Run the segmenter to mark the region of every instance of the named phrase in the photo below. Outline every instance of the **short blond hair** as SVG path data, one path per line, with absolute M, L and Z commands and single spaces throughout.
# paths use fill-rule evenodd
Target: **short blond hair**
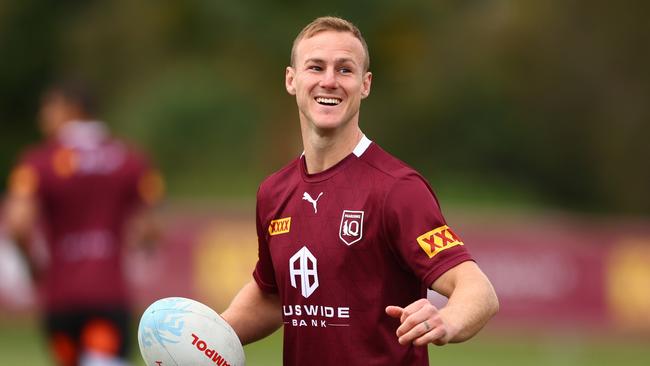
M 325 16 L 317 18 L 303 28 L 293 42 L 291 53 L 291 66 L 295 68 L 295 51 L 299 42 L 304 39 L 310 38 L 321 32 L 326 31 L 349 32 L 360 41 L 363 47 L 365 55 L 364 62 L 364 71 L 369 71 L 370 58 L 367 44 L 360 31 L 352 22 L 338 17 L 330 16 Z

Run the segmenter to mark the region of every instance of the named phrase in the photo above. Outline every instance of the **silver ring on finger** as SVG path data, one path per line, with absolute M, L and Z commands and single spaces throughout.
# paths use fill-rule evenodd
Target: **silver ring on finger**
M 424 326 L 426 330 L 426 332 L 430 331 L 431 330 L 431 326 L 429 325 L 427 321 L 423 321 L 422 323 Z

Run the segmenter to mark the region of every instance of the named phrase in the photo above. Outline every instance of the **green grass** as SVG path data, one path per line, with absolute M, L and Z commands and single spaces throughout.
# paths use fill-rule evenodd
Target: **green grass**
M 570 334 L 533 334 L 484 332 L 467 343 L 429 348 L 431 365 L 447 365 L 462 366 L 466 365 L 499 366 L 570 366 L 584 365 L 595 366 L 617 365 L 638 366 L 650 364 L 650 349 L 647 337 L 641 338 L 613 338 L 585 336 L 580 333 Z M 0 354 L 2 358 L 1 364 L 9 366 L 49 366 L 47 353 L 37 328 L 33 322 L 2 321 L 0 325 Z M 245 347 L 248 366 L 272 366 L 281 365 L 281 332 L 277 332 L 272 336 L 254 344 Z M 144 366 L 137 352 L 137 345 L 134 345 L 136 352 L 133 357 L 135 366 Z

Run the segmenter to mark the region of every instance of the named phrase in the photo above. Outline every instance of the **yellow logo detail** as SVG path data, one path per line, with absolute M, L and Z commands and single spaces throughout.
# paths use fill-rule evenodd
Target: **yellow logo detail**
M 144 202 L 151 205 L 157 203 L 162 197 L 164 193 L 165 187 L 164 181 L 162 177 L 158 171 L 150 170 L 143 174 L 140 178 L 138 182 L 138 189 L 140 196 Z
M 282 234 L 289 233 L 291 224 L 291 217 L 287 217 L 289 218 L 284 218 L 271 221 L 268 230 L 270 235 L 277 235 Z
M 38 186 L 38 174 L 32 166 L 25 164 L 14 169 L 9 178 L 9 191 L 18 196 L 24 197 L 33 195 L 36 191 Z
M 417 238 L 418 243 L 428 256 L 432 258 L 442 251 L 458 245 L 464 245 L 458 236 L 446 225 L 444 225 L 422 235 Z
M 65 148 L 59 148 L 54 154 L 52 158 L 52 165 L 55 173 L 61 178 L 68 178 L 74 174 L 77 168 L 78 164 L 78 157 L 76 153 L 71 149 Z

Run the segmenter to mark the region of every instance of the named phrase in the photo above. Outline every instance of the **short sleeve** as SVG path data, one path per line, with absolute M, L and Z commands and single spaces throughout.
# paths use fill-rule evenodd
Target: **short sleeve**
M 394 252 L 405 265 L 429 288 L 435 280 L 448 270 L 461 263 L 472 259 L 463 242 L 458 236 L 447 224 L 442 214 L 437 200 L 432 190 L 423 178 L 416 174 L 412 174 L 396 181 L 387 195 L 383 212 L 383 226 Z
M 120 143 L 115 143 L 110 147 L 119 149 L 126 158 L 124 163 L 125 167 L 114 174 L 126 174 L 128 185 L 128 199 L 131 205 L 138 206 L 153 206 L 160 202 L 163 198 L 165 193 L 165 182 L 163 176 L 159 170 L 151 164 L 148 156 L 133 148 L 129 148 Z
M 47 186 L 46 162 L 48 161 L 41 148 L 30 148 L 23 151 L 10 173 L 8 178 L 7 185 L 8 193 L 16 197 L 28 198 L 33 197 L 40 197 L 43 193 L 44 188 Z
M 35 166 L 28 162 L 21 162 L 14 168 L 10 174 L 8 184 L 8 190 L 11 195 L 19 197 L 32 197 L 37 194 L 39 185 L 39 175 Z
M 261 194 L 259 190 L 258 193 L 256 211 L 256 226 L 258 241 L 258 259 L 252 276 L 258 285 L 264 292 L 273 293 L 277 293 L 278 291 L 271 255 L 269 246 L 268 245 L 268 239 L 267 226 L 265 226 L 265 220 L 261 217 L 263 212 L 262 207 Z
M 147 205 L 153 205 L 159 202 L 162 198 L 164 194 L 165 186 L 163 178 L 159 171 L 152 168 L 148 167 L 140 172 L 137 181 L 137 187 L 138 197 L 141 202 Z

